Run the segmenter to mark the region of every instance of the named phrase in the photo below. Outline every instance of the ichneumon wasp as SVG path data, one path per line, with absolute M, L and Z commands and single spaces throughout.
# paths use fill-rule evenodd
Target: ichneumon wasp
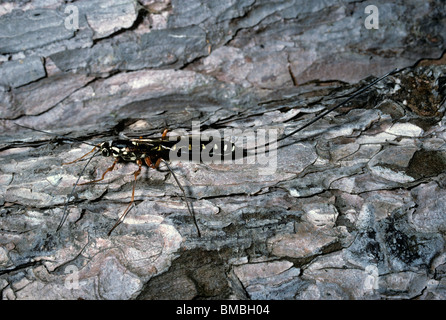
M 77 186 L 90 184 L 102 181 L 108 172 L 111 172 L 119 161 L 128 162 L 134 162 L 138 165 L 138 169 L 132 173 L 134 177 L 131 199 L 125 210 L 119 217 L 108 233 L 108 235 L 120 224 L 123 222 L 131 207 L 134 202 L 136 183 L 137 179 L 141 172 L 144 163 L 149 168 L 157 170 L 162 162 L 169 170 L 181 191 L 189 213 L 192 218 L 199 237 L 201 237 L 201 232 L 192 208 L 185 191 L 174 172 L 168 163 L 171 152 L 187 154 L 190 161 L 193 157 L 193 144 L 194 138 L 199 147 L 199 151 L 209 148 L 212 154 L 227 159 L 228 155 L 232 159 L 238 155 L 236 148 L 234 144 L 225 140 L 217 141 L 207 139 L 188 137 L 178 137 L 175 139 L 167 139 L 167 128 L 160 138 L 143 139 L 142 137 L 135 139 L 126 137 L 104 142 L 97 144 L 85 143 L 94 146 L 93 149 L 79 158 L 70 162 L 64 163 L 64 165 L 68 165 L 83 160 L 90 155 L 73 188 L 65 203 L 62 217 L 56 231 L 61 229 L 65 222 L 68 216 L 68 206 Z M 332 108 L 325 111 L 295 130 L 278 138 L 275 142 L 281 141 L 299 132 L 350 101 L 364 92 L 377 83 L 391 75 L 401 71 L 400 69 L 395 69 L 381 77 L 376 79 L 353 93 L 346 99 Z M 79 184 L 79 181 L 90 161 L 99 154 L 105 157 L 113 157 L 115 161 L 102 174 L 101 178 L 87 182 Z M 242 157 L 247 156 L 249 152 L 256 151 L 261 148 L 266 148 L 270 146 L 270 141 L 259 146 L 242 150 Z M 17 124 L 28 129 L 48 133 L 44 131 Z
M 63 164 L 66 165 L 71 164 L 81 160 L 93 153 L 89 160 L 99 152 L 105 157 L 113 156 L 114 160 L 111 166 L 104 171 L 101 178 L 80 184 L 76 183 L 68 199 L 72 197 L 76 185 L 84 185 L 99 182 L 103 180 L 108 172 L 112 171 L 119 161 L 130 162 L 134 162 L 138 165 L 138 169 L 133 173 L 134 179 L 131 200 L 127 207 L 110 230 L 108 235 L 124 220 L 134 202 L 136 181 L 141 172 L 143 161 L 149 168 L 158 169 L 161 163 L 164 163 L 174 178 L 183 195 L 188 210 L 193 219 L 199 237 L 201 237 L 201 233 L 189 202 L 186 196 L 185 191 L 172 169 L 167 162 L 169 159 L 169 155 L 172 151 L 178 154 L 184 153 L 188 153 L 188 158 L 191 160 L 193 147 L 193 137 L 188 138 L 188 143 L 181 148 L 180 141 L 183 137 L 179 137 L 173 140 L 167 140 L 166 137 L 168 130 L 166 129 L 160 138 L 154 139 L 144 139 L 141 137 L 138 139 L 120 139 L 103 142 L 96 146 L 89 152 L 76 160 Z M 225 141 L 221 141 L 217 145 L 217 141 L 201 140 L 198 142 L 201 149 L 209 147 L 211 153 L 222 157 L 235 155 L 235 145 Z M 67 200 L 64 210 L 63 216 L 57 229 L 58 231 L 63 225 L 68 215 L 67 208 L 68 202 Z

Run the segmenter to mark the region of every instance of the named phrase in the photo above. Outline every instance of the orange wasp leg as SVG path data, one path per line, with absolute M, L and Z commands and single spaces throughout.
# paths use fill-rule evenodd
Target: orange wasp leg
M 166 137 L 168 130 L 169 129 L 165 129 L 163 132 L 161 139 L 163 139 L 163 141 Z
M 119 218 L 115 224 L 108 233 L 108 237 L 116 227 L 123 222 L 123 221 L 130 210 L 131 206 L 134 202 L 134 196 L 136 184 L 137 177 L 140 175 L 142 166 L 142 162 L 139 158 L 136 162 L 138 164 L 139 168 L 133 173 L 134 175 L 134 184 L 132 189 L 132 193 L 131 200 L 124 212 Z M 144 159 L 144 160 L 146 164 L 149 168 L 157 169 L 159 166 L 162 160 L 161 158 L 158 159 L 154 165 L 151 161 L 149 156 Z M 113 170 L 113 168 L 117 160 L 115 160 L 115 163 L 108 169 L 104 173 L 101 179 L 90 182 L 89 183 L 100 181 L 102 180 L 107 172 Z M 165 129 L 162 135 L 162 139 L 165 139 L 166 136 L 168 131 L 169 130 Z
M 95 151 L 98 147 L 99 146 L 95 146 L 92 150 L 85 154 L 81 157 L 75 160 L 70 162 L 62 163 L 62 165 L 65 165 L 72 164 L 79 161 L 84 158 L 88 155 Z
M 91 181 L 79 184 L 80 185 L 84 185 L 92 183 L 95 183 L 104 180 L 105 175 L 109 172 L 113 170 L 116 164 L 119 160 L 119 158 L 116 158 L 111 166 L 103 173 L 101 178 L 96 180 Z
M 131 200 L 129 204 L 122 215 L 119 218 L 115 224 L 108 233 L 108 236 L 110 236 L 111 232 L 123 221 L 130 210 L 130 208 L 134 201 L 135 188 L 137 179 L 141 172 L 142 162 L 139 158 L 136 162 L 138 164 L 139 168 L 133 173 L 134 177 L 134 184 L 133 184 Z
M 155 164 L 153 164 L 150 158 L 151 157 L 147 157 L 144 159 L 147 166 L 151 168 L 156 169 L 158 168 L 160 164 L 163 159 L 161 158 L 158 159 Z

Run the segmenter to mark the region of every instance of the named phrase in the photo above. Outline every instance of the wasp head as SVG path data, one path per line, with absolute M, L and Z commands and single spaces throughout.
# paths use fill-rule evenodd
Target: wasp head
M 100 148 L 101 152 L 104 157 L 107 157 L 111 155 L 110 144 L 109 142 L 104 142 L 100 144 Z

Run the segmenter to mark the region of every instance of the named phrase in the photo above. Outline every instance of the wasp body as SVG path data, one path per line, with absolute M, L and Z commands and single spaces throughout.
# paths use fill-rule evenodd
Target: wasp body
M 114 169 L 117 162 L 121 160 L 127 162 L 135 162 L 139 168 L 133 173 L 134 177 L 134 182 L 131 200 L 125 211 L 118 219 L 109 234 L 123 221 L 134 201 L 134 197 L 136 180 L 140 172 L 144 161 L 149 168 L 157 169 L 162 161 L 171 173 L 182 192 L 189 212 L 191 214 L 199 236 L 201 236 L 196 220 L 185 193 L 175 174 L 166 161 L 172 160 L 172 155 L 176 155 L 177 159 L 184 160 L 200 161 L 204 152 L 208 156 L 220 158 L 220 160 L 237 159 L 241 156 L 246 157 L 248 151 L 255 150 L 269 146 L 269 142 L 253 149 L 242 149 L 242 153 L 238 152 L 238 148 L 232 143 L 217 139 L 206 139 L 190 137 L 178 137 L 171 139 L 166 139 L 167 131 L 166 129 L 160 138 L 156 139 L 121 139 L 113 140 L 96 145 L 92 150 L 78 159 L 64 164 L 68 164 L 76 162 L 84 158 L 89 154 L 94 153 L 88 160 L 86 164 L 66 201 L 63 215 L 57 230 L 62 227 L 67 217 L 67 207 L 81 176 L 92 158 L 98 153 L 97 148 L 105 158 L 112 156 L 114 160 L 113 164 L 103 173 L 100 179 L 95 180 L 80 184 L 81 185 L 97 182 L 103 180 L 106 174 Z M 395 69 L 353 93 L 350 97 L 333 107 L 327 110 L 302 126 L 276 140 L 275 142 L 283 140 L 293 135 L 314 123 L 323 117 L 342 106 L 364 92 L 372 86 L 390 75 L 402 70 Z M 37 131 L 45 132 L 44 131 L 28 128 Z
M 136 180 L 141 172 L 143 161 L 150 168 L 157 169 L 162 161 L 165 164 L 173 176 L 183 194 L 189 212 L 193 218 L 197 231 L 198 235 L 201 236 L 199 228 L 186 196 L 185 192 L 175 174 L 166 161 L 170 160 L 172 153 L 178 158 L 189 160 L 201 159 L 201 152 L 207 151 L 207 155 L 214 156 L 224 159 L 234 159 L 236 156 L 236 148 L 234 144 L 223 140 L 201 139 L 190 137 L 177 137 L 170 140 L 166 139 L 167 129 L 160 138 L 156 139 L 120 139 L 103 142 L 93 148 L 90 152 L 75 160 L 64 164 L 70 164 L 78 161 L 84 158 L 91 153 L 96 152 L 91 158 L 96 155 L 98 148 L 102 156 L 107 157 L 112 157 L 115 159 L 112 165 L 103 173 L 101 178 L 99 179 L 79 184 L 80 185 L 95 183 L 103 180 L 106 174 L 114 169 L 116 163 L 120 161 L 129 162 L 135 162 L 139 167 L 134 173 L 134 182 L 131 200 L 125 211 L 119 218 L 109 233 L 110 234 L 124 219 L 134 201 L 134 197 Z M 62 227 L 67 217 L 67 200 L 63 216 L 59 225 L 58 230 Z M 76 182 L 68 200 L 72 197 L 75 188 L 78 184 Z
M 151 163 L 156 163 L 157 159 L 169 160 L 172 152 L 177 157 L 181 157 L 185 153 L 188 160 L 194 160 L 194 151 L 202 152 L 208 150 L 210 155 L 220 157 L 223 161 L 224 157 L 234 159 L 236 151 L 236 146 L 232 143 L 223 140 L 215 142 L 207 140 L 201 140 L 184 137 L 179 137 L 175 140 L 171 141 L 160 139 L 137 139 L 125 140 L 119 139 L 101 143 L 99 146 L 102 156 L 107 157 L 112 156 L 127 162 L 135 162 L 139 160 L 145 160 L 149 158 Z M 184 139 L 189 139 L 184 143 L 180 142 Z M 200 147 L 195 149 L 194 144 Z

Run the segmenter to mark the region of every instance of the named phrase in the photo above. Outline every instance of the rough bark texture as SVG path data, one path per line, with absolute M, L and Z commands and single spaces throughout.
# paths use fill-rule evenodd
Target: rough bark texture
M 445 48 L 446 21 L 444 1 L 276 1 L 129 0 L 97 1 L 23 1 L 0 3 L 0 112 L 2 133 L 0 139 L 0 289 L 3 299 L 392 299 L 397 298 L 446 299 L 446 193 L 445 64 L 440 58 Z M 106 234 L 130 201 L 135 164 L 120 163 L 100 184 L 77 186 L 67 220 L 60 232 L 56 232 L 68 196 L 86 161 L 62 165 L 87 153 L 92 147 L 71 139 L 94 144 L 116 137 L 120 131 L 128 135 L 159 135 L 165 128 L 189 131 L 196 120 L 203 129 L 232 129 L 230 141 L 242 140 L 246 130 L 273 129 L 285 135 L 348 97 L 355 90 L 395 67 L 405 68 L 300 133 L 280 142 L 276 165 L 271 157 L 268 173 L 259 161 L 231 165 L 176 162 L 171 164 L 191 201 L 202 235 L 200 239 L 177 184 L 165 166 L 156 171 L 145 167 L 137 182 L 134 207 L 125 220 L 110 236 Z M 114 160 L 96 156 L 85 170 L 81 182 L 98 178 Z M 379 29 L 366 29 L 364 8 L 371 3 L 379 9 Z M 79 25 L 74 31 L 65 24 L 73 6 L 79 11 Z M 15 123 L 54 133 L 48 134 L 18 127 Z

